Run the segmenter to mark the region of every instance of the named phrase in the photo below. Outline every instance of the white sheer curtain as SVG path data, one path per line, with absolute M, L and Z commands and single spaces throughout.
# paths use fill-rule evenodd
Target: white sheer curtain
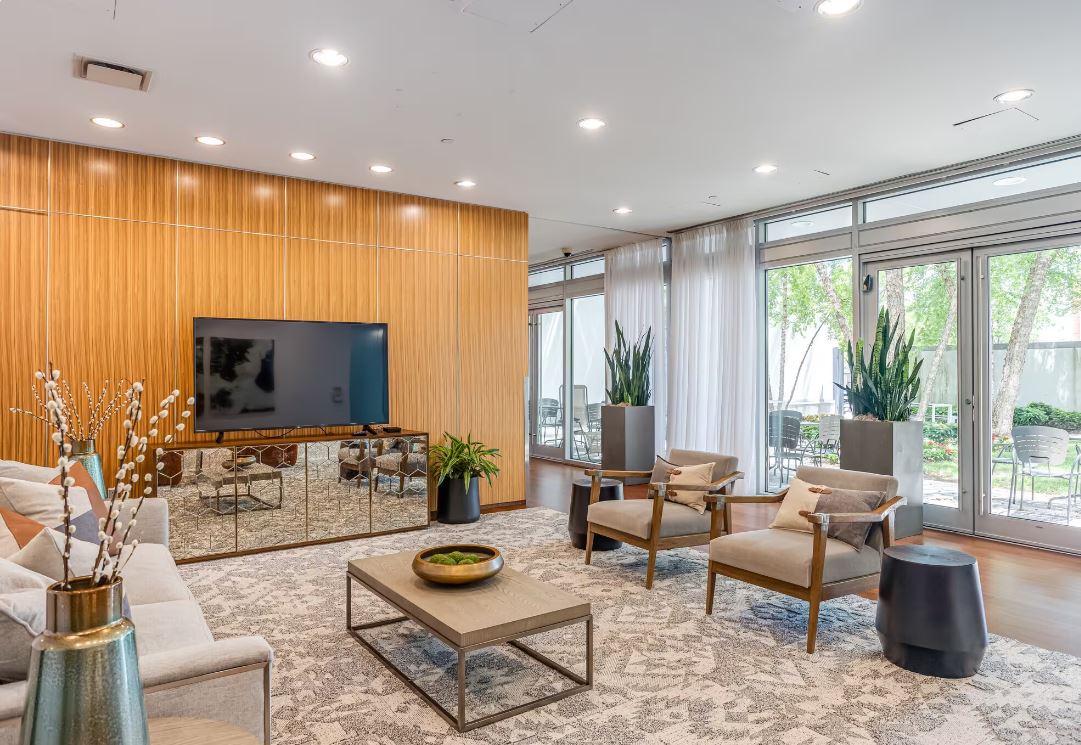
M 673 242 L 669 352 L 670 385 L 669 389 L 668 446 L 732 454 L 739 458 L 739 469 L 748 475 L 738 488 L 746 493 L 757 486 L 756 405 L 758 399 L 756 282 L 753 221 L 737 220 L 680 233 Z
M 665 314 L 663 262 L 664 254 L 662 238 L 644 242 L 627 245 L 607 252 L 605 259 L 605 285 L 606 345 L 610 350 L 614 344 L 616 320 L 620 323 L 629 344 L 633 344 L 648 328 L 652 328 L 653 350 L 651 371 L 652 403 L 655 408 L 655 431 L 656 453 L 665 454 L 667 379 L 666 337 L 667 321 Z

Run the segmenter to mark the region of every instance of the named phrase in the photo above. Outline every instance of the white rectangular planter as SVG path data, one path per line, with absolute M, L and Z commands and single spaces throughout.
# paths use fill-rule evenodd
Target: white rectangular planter
M 868 472 L 896 476 L 899 482 L 898 494 L 906 498 L 906 505 L 897 510 L 895 519 L 896 537 L 902 538 L 920 534 L 923 529 L 923 423 L 920 419 L 900 422 L 842 419 L 841 424 L 840 451 L 840 465 L 842 469 Z
M 614 470 L 652 470 L 655 462 L 655 415 L 653 406 L 622 406 L 604 405 L 602 409 L 602 468 Z M 627 479 L 626 484 L 646 483 L 649 479 Z

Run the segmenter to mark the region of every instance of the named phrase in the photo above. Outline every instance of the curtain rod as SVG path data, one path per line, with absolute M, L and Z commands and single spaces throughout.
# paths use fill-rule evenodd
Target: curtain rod
M 1007 152 L 871 183 L 814 197 L 799 200 L 763 210 L 757 210 L 670 230 L 670 234 L 677 234 L 703 227 L 715 225 L 737 219 L 750 219 L 759 220 L 831 205 L 837 202 L 864 199 L 894 191 L 920 186 L 929 185 L 982 170 L 1003 167 L 1020 161 L 1068 153 L 1081 147 L 1081 133 L 1052 141 Z

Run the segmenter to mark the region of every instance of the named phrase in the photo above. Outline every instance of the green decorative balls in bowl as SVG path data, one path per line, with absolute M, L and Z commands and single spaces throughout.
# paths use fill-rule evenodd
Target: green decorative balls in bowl
M 472 544 L 463 544 L 433 547 L 417 552 L 412 563 L 413 570 L 419 577 L 435 583 L 457 585 L 481 581 L 495 575 L 503 568 L 504 560 L 498 549 L 488 546 Z

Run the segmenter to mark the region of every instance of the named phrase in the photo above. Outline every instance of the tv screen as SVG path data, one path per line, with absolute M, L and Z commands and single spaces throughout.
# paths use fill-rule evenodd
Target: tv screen
M 388 423 L 387 324 L 264 320 L 196 317 L 194 323 L 195 430 L 203 432 Z

